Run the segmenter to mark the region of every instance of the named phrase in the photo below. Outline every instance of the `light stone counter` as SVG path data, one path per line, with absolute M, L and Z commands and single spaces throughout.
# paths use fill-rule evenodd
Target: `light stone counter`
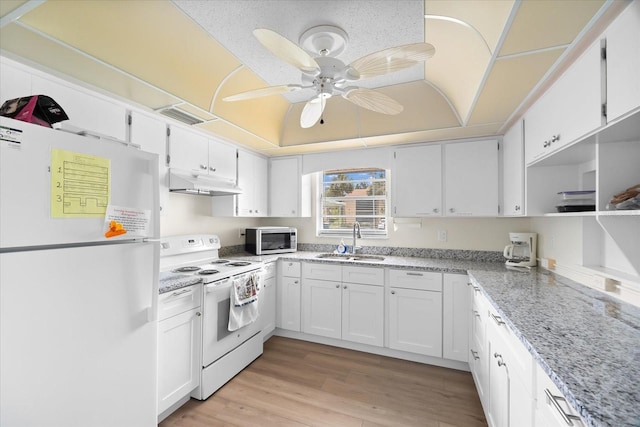
M 640 308 L 617 300 L 597 291 L 550 272 L 540 269 L 528 273 L 487 271 L 483 269 L 469 271 L 473 283 L 477 285 L 547 374 L 564 394 L 569 402 L 590 426 L 640 426 Z

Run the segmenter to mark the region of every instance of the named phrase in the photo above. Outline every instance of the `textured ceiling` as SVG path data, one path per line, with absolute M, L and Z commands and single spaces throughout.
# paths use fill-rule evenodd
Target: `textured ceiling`
M 576 56 L 591 28 L 598 28 L 620 11 L 625 2 L 606 0 L 449 0 L 244 0 L 240 1 L 152 0 L 104 0 L 27 2 L 2 0 L 1 4 L 0 47 L 4 54 L 71 77 L 156 111 L 172 107 L 203 119 L 198 128 L 271 156 L 381 145 L 500 135 L 570 59 Z M 425 41 L 435 45 L 436 53 L 427 63 L 385 76 L 357 81 L 358 86 L 375 88 L 404 105 L 403 113 L 391 117 L 363 109 L 339 97 L 330 98 L 325 109 L 325 124 L 303 129 L 299 123 L 300 112 L 309 95 L 303 91 L 238 102 L 224 102 L 222 98 L 239 92 L 281 84 L 300 83 L 300 71 L 274 57 L 251 35 L 254 28 L 268 28 L 297 43 L 304 30 L 317 25 L 341 26 L 349 38 L 346 50 L 338 57 L 345 63 L 388 47 Z

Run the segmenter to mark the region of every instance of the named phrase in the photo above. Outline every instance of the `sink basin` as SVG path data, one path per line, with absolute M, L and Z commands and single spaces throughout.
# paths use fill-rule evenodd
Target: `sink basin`
M 383 261 L 385 258 L 381 256 L 374 255 L 346 254 L 342 254 L 327 253 L 321 254 L 316 256 L 316 258 L 325 259 L 329 259 L 349 261 Z

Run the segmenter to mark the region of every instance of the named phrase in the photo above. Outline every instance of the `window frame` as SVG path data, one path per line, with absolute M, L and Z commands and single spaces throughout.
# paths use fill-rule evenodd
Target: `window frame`
M 352 229 L 347 229 L 327 230 L 323 229 L 324 217 L 323 213 L 324 201 L 324 176 L 326 172 L 330 172 L 334 173 L 342 171 L 351 172 L 359 170 L 376 169 L 385 171 L 385 196 L 352 197 L 350 200 L 367 200 L 384 200 L 385 210 L 383 219 L 385 224 L 385 228 L 380 230 L 369 228 L 361 228 L 362 238 L 371 239 L 389 239 L 390 199 L 391 199 L 390 192 L 391 188 L 390 179 L 390 170 L 385 168 L 379 168 L 373 167 L 367 168 L 357 167 L 355 168 L 345 168 L 325 170 L 316 173 L 316 190 L 317 194 L 316 201 L 316 237 L 331 237 L 333 238 L 340 237 L 344 238 L 353 236 Z M 353 217 L 363 217 L 356 213 Z M 373 214 L 372 217 L 377 217 Z

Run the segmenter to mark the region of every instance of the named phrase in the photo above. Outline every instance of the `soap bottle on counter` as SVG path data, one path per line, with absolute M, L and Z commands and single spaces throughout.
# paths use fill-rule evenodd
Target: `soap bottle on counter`
M 339 245 L 337 247 L 337 253 L 343 254 L 347 252 L 347 250 L 346 246 L 344 242 L 344 239 L 341 239 L 341 241 Z

